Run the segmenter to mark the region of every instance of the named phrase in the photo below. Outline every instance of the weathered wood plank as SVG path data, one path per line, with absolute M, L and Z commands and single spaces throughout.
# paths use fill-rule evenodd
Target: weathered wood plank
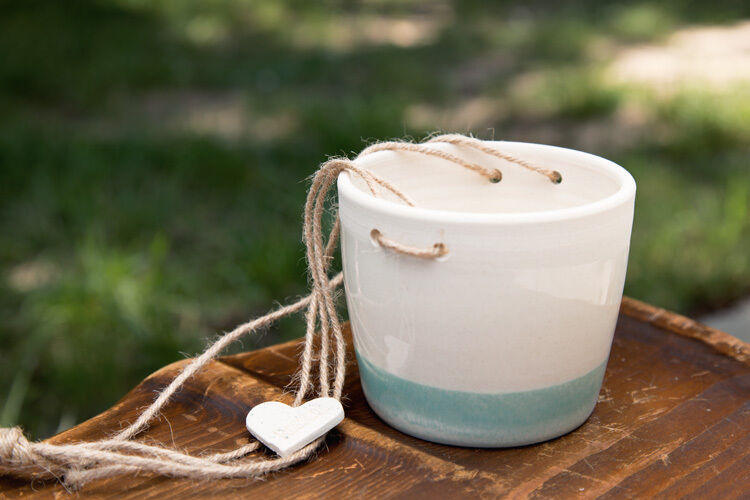
M 484 450 L 444 446 L 412 438 L 385 425 L 365 404 L 353 356 L 349 356 L 345 406 L 348 417 L 328 438 L 317 459 L 271 475 L 263 480 L 232 480 L 201 482 L 140 476 L 108 479 L 89 484 L 82 494 L 122 498 L 234 497 L 238 495 L 295 496 L 307 498 L 367 497 L 390 498 L 513 497 L 517 498 L 604 497 L 731 497 L 750 493 L 749 459 L 750 439 L 750 366 L 747 345 L 727 335 L 651 306 L 625 299 L 602 391 L 593 416 L 576 431 L 548 443 L 512 449 Z M 141 439 L 177 447 L 192 453 L 228 450 L 250 439 L 243 425 L 246 412 L 255 404 L 270 399 L 291 401 L 286 388 L 291 381 L 300 347 L 299 340 L 218 360 L 190 380 Z M 108 411 L 53 438 L 52 443 L 96 439 L 112 433 L 131 420 L 185 364 L 183 360 L 154 373 Z M 9 498 L 26 497 L 53 498 L 66 492 L 57 482 L 28 484 L 9 478 L 0 478 L 0 495 Z

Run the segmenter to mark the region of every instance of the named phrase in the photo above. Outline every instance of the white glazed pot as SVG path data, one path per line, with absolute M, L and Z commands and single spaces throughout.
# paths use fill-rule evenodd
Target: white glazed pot
M 562 183 L 555 185 L 542 175 L 467 148 L 443 144 L 429 145 L 503 173 L 503 181 L 494 185 L 485 178 L 442 159 L 411 152 L 383 151 L 359 158 L 356 164 L 386 178 L 416 201 L 417 207 L 409 207 L 389 196 L 373 197 L 360 179 L 343 172 L 338 181 L 346 296 L 363 389 L 369 404 L 381 418 L 399 430 L 427 440 L 463 446 L 492 447 L 524 445 L 557 437 L 581 425 L 593 410 L 600 389 L 622 297 L 634 210 L 635 182 L 628 172 L 608 160 L 578 151 L 527 143 L 485 142 L 489 146 L 562 174 Z M 381 248 L 370 236 L 374 228 L 387 238 L 409 246 L 429 248 L 438 241 L 446 244 L 449 254 L 437 260 L 418 259 Z

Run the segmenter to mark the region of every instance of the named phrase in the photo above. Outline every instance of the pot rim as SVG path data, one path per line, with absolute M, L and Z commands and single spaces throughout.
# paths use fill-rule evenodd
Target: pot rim
M 499 145 L 518 145 L 535 149 L 540 149 L 566 156 L 571 159 L 587 163 L 591 166 L 602 170 L 619 185 L 618 190 L 606 197 L 599 200 L 572 207 L 531 212 L 507 213 L 493 213 L 463 212 L 404 205 L 382 198 L 378 198 L 359 189 L 352 183 L 349 172 L 344 171 L 339 174 L 337 181 L 339 196 L 347 198 L 371 211 L 385 213 L 386 215 L 425 222 L 489 224 L 521 224 L 550 222 L 577 219 L 599 214 L 623 205 L 634 198 L 636 189 L 635 181 L 630 173 L 618 164 L 599 156 L 572 149 L 555 146 L 533 143 L 505 141 L 485 141 Z

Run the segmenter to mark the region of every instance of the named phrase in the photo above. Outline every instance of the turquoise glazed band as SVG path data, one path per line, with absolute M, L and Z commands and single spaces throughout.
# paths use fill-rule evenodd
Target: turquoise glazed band
M 589 417 L 596 403 L 606 367 L 606 361 L 585 375 L 558 385 L 528 391 L 497 394 L 486 394 L 442 389 L 415 383 L 389 373 L 375 366 L 357 352 L 361 382 L 367 401 L 378 416 L 397 429 L 419 438 L 445 444 L 474 447 L 505 447 L 526 445 L 558 437 L 577 428 Z

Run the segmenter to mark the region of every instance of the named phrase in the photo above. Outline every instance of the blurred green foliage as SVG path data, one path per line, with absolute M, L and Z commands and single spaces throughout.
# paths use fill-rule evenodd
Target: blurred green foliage
M 0 0 L 0 314 L 0 424 L 22 423 L 34 436 L 45 436 L 104 409 L 153 369 L 199 350 L 215 334 L 306 290 L 300 230 L 306 179 L 326 156 L 359 151 L 368 140 L 422 135 L 440 129 L 587 149 L 615 160 L 633 173 L 638 184 L 637 209 L 626 294 L 686 313 L 711 309 L 750 292 L 750 91 L 746 81 L 716 88 L 635 83 L 612 78 L 610 67 L 623 51 L 646 43 L 667 44 L 673 32 L 701 23 L 729 26 L 750 14 L 748 2 L 526 2 L 521 5 L 503 2 L 220 0 Z M 300 323 L 287 319 L 265 336 L 244 342 L 245 350 L 301 334 Z

